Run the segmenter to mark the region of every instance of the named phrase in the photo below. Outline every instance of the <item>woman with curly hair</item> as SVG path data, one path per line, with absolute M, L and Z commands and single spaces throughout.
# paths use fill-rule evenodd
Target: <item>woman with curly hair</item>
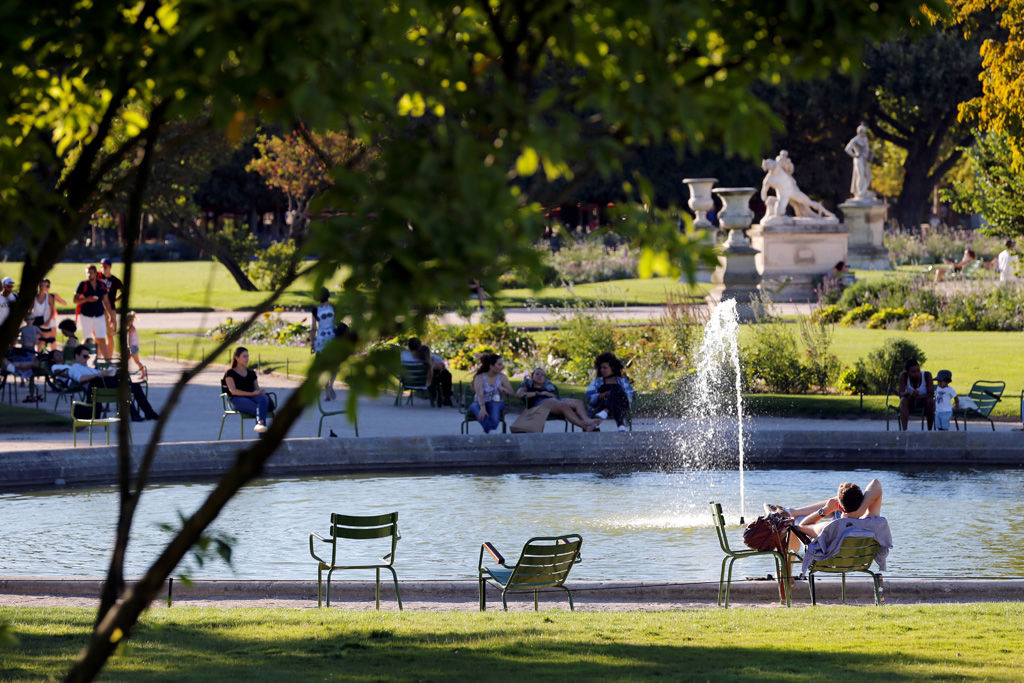
M 594 416 L 603 420 L 610 416 L 615 420 L 619 431 L 628 431 L 624 421 L 624 417 L 635 396 L 635 392 L 628 379 L 622 376 L 623 363 L 612 352 L 603 352 L 596 357 L 594 365 L 597 376 L 588 387 L 585 393 L 586 402 Z

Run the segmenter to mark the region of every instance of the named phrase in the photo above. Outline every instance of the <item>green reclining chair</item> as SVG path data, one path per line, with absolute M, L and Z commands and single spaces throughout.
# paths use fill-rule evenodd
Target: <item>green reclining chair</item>
M 842 575 L 842 603 L 846 603 L 846 574 L 852 572 L 861 572 L 871 575 L 874 583 L 875 604 L 880 606 L 883 602 L 881 585 L 882 575 L 874 572 L 869 568 L 881 546 L 875 538 L 865 538 L 847 537 L 841 542 L 839 552 L 834 556 L 827 559 L 814 561 L 810 566 L 807 577 L 812 605 L 816 605 L 816 599 L 814 579 L 815 573 L 838 573 Z
M 401 537 L 397 524 L 398 511 L 382 515 L 360 516 L 337 514 L 331 514 L 330 538 L 324 538 L 315 533 L 309 535 L 310 555 L 318 561 L 318 609 L 322 604 L 323 571 L 328 570 L 326 602 L 330 608 L 331 577 L 335 570 L 376 569 L 376 608 L 380 610 L 380 569 L 386 569 L 392 573 L 399 608 L 400 612 L 403 608 L 396 572 L 393 567 L 397 542 Z M 390 551 L 381 557 L 379 562 L 367 562 L 343 563 L 339 557 L 339 539 L 342 539 L 342 554 L 347 550 L 343 541 L 350 540 L 366 540 L 390 538 Z M 331 551 L 329 561 L 317 555 L 315 545 L 316 540 L 330 545 Z
M 560 588 L 567 593 L 570 610 L 575 610 L 571 593 L 564 585 L 572 566 L 580 560 L 581 535 L 576 534 L 553 537 L 534 537 L 527 541 L 516 564 L 509 566 L 498 550 L 489 542 L 482 543 L 478 566 L 480 611 L 486 611 L 485 585 L 488 580 L 494 581 L 502 591 L 502 605 L 507 612 L 507 594 L 511 591 L 534 591 L 534 610 L 538 610 L 538 591 L 542 588 Z M 497 566 L 484 566 L 485 551 L 497 562 Z

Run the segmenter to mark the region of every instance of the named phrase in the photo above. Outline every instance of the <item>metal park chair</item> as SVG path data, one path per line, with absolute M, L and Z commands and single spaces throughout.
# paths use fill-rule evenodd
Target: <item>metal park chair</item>
M 534 537 L 527 541 L 517 562 L 510 566 L 494 545 L 486 541 L 481 547 L 478 568 L 480 611 L 486 611 L 485 585 L 488 580 L 495 582 L 502 591 L 502 605 L 507 612 L 507 594 L 511 591 L 533 591 L 535 612 L 538 608 L 538 591 L 542 588 L 560 588 L 567 593 L 570 609 L 574 610 L 572 594 L 564 585 L 572 566 L 580 560 L 581 535 L 575 534 L 554 537 Z M 485 551 L 497 562 L 497 566 L 488 566 L 484 564 Z
M 775 563 L 776 569 L 776 575 L 779 579 L 780 591 L 780 602 L 791 605 L 791 590 L 787 579 L 789 575 L 789 559 L 796 554 L 791 552 L 784 554 L 774 550 L 761 551 L 752 549 L 740 550 L 732 550 L 730 546 L 723 514 L 721 504 L 711 501 L 710 505 L 716 532 L 721 549 L 726 556 L 722 558 L 717 605 L 722 606 L 724 588 L 724 607 L 728 609 L 731 585 L 733 565 L 736 561 L 754 557 L 771 556 Z
M 989 416 L 997 403 L 1001 401 L 1001 397 L 1005 389 L 1005 382 L 981 380 L 975 382 L 967 396 L 977 405 L 977 409 L 973 408 L 954 409 L 953 415 L 955 427 L 959 432 L 959 419 L 963 420 L 964 428 L 966 432 L 968 419 L 980 419 L 987 420 L 994 432 L 994 423 Z
M 110 445 L 110 427 L 117 424 L 123 419 L 120 413 L 119 388 L 103 388 L 93 387 L 91 391 L 91 403 L 72 401 L 71 408 L 73 423 L 73 443 L 77 448 L 77 427 L 84 426 L 89 426 L 89 445 L 92 446 L 93 436 L 92 430 L 94 426 L 101 426 L 105 428 L 107 445 Z M 101 417 L 100 404 L 108 404 L 113 403 L 117 408 L 116 414 L 111 417 Z M 90 418 L 80 418 L 75 416 L 75 409 L 77 405 L 89 409 Z M 131 433 L 129 428 L 129 440 L 131 443 Z
M 879 542 L 873 538 L 846 537 L 841 543 L 839 552 L 834 556 L 824 560 L 817 560 L 812 563 L 808 571 L 808 584 L 812 605 L 816 605 L 816 598 L 814 578 L 815 573 L 842 574 L 842 603 L 846 603 L 846 574 L 852 572 L 868 573 L 873 578 L 875 604 L 880 606 L 882 602 L 881 574 L 871 571 L 870 566 L 878 552 L 880 547 Z
M 318 609 L 321 605 L 323 571 L 327 570 L 327 583 L 326 604 L 330 608 L 331 577 L 335 570 L 376 569 L 376 609 L 380 609 L 380 569 L 386 569 L 392 573 L 399 608 L 400 612 L 403 608 L 396 572 L 393 567 L 397 543 L 401 537 L 397 524 L 398 511 L 382 515 L 362 516 L 343 515 L 335 513 L 331 515 L 330 538 L 324 538 L 315 533 L 309 535 L 310 555 L 318 561 Z M 339 540 L 342 541 L 342 554 L 350 549 L 343 541 L 352 540 L 371 540 L 374 539 L 390 539 L 390 551 L 377 562 L 361 562 L 349 563 L 343 562 L 339 556 Z M 316 552 L 315 541 L 319 541 L 330 545 L 330 560 L 320 557 Z

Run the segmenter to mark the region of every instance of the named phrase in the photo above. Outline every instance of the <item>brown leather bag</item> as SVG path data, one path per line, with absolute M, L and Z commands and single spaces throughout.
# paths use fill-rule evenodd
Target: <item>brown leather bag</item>
M 785 552 L 787 547 L 783 539 L 786 535 L 785 532 L 792 527 L 794 522 L 793 518 L 780 512 L 776 512 L 760 516 L 746 526 L 743 536 L 743 541 L 748 547 L 760 551 L 772 551 Z
M 536 406 L 524 412 L 509 426 L 509 430 L 513 433 L 539 433 L 543 432 L 546 421 L 550 413 L 549 409 L 543 406 Z

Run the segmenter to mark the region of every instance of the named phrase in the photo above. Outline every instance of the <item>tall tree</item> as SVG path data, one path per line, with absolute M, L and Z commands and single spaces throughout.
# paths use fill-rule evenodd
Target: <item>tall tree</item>
M 1024 234 L 1024 179 L 1014 167 L 1014 151 L 1006 136 L 991 133 L 979 136 L 975 144 L 966 150 L 972 175 L 969 182 L 957 182 L 951 192 L 945 193 L 947 198 L 952 200 L 957 211 L 968 213 L 980 213 L 987 221 L 985 232 L 1000 236 L 1021 238 Z
M 511 180 L 542 173 L 550 182 L 565 176 L 568 191 L 593 168 L 603 175 L 617 170 L 628 145 L 651 145 L 667 136 L 679 150 L 719 146 L 727 152 L 756 155 L 773 126 L 772 114 L 751 92 L 752 82 L 792 75 L 808 77 L 835 63 L 859 63 L 862 42 L 921 19 L 919 0 L 889 0 L 850 4 L 838 13 L 830 3 L 781 0 L 709 0 L 649 4 L 623 0 L 521 0 L 451 4 L 436 0 L 322 0 L 316 3 L 183 0 L 85 3 L 62 0 L 54 4 L 6 3 L 0 9 L 0 95 L 11 115 L 0 122 L 0 199 L 6 212 L 1 231 L 32 230 L 43 238 L 23 270 L 22 287 L 33 287 L 60 256 L 65 243 L 104 198 L 100 184 L 129 155 L 138 163 L 111 183 L 130 185 L 129 216 L 139 217 L 161 126 L 180 117 L 191 121 L 209 107 L 214 125 L 236 141 L 256 114 L 301 131 L 336 130 L 377 150 L 379 169 L 371 174 L 342 163 L 321 202 L 337 215 L 310 225 L 306 254 L 324 255 L 308 263 L 308 273 L 320 285 L 341 270 L 349 274 L 336 302 L 352 314 L 352 332 L 317 355 L 302 386 L 284 402 L 266 436 L 244 449 L 152 564 L 116 601 L 134 510 L 143 494 L 160 436 L 186 383 L 205 365 L 185 371 L 136 467 L 128 454 L 127 424 L 120 427 L 121 505 L 108 580 L 93 636 L 66 677 L 71 681 L 91 680 L 126 638 L 169 574 L 237 491 L 256 476 L 319 389 L 319 376 L 341 366 L 352 390 L 348 401 L 380 389 L 389 360 L 386 352 L 356 353 L 366 341 L 419 329 L 438 304 L 463 292 L 467 272 L 492 285 L 505 266 L 537 267 L 538 255 L 531 246 L 544 225 L 539 199 Z M 715 260 L 696 234 L 680 234 L 669 212 L 659 212 L 649 180 L 637 178 L 639 201 L 631 206 L 625 228 L 642 246 L 645 271 L 693 270 L 696 260 Z M 130 232 L 124 251 L 129 294 L 133 243 Z M 548 64 L 561 64 L 557 78 L 538 81 Z M 11 321 L 0 327 L 0 344 L 14 337 Z M 29 297 L 15 305 L 12 320 L 25 313 Z
M 958 119 L 959 105 L 982 92 L 978 79 L 981 69 L 979 33 L 965 39 L 962 26 L 940 20 L 930 32 L 918 37 L 908 35 L 870 47 L 865 54 L 866 84 L 874 93 L 874 103 L 867 113 L 872 134 L 905 150 L 902 187 L 891 215 L 902 225 L 915 228 L 928 218 L 926 211 L 934 188 L 962 157 L 962 149 L 973 141 L 972 128 Z

